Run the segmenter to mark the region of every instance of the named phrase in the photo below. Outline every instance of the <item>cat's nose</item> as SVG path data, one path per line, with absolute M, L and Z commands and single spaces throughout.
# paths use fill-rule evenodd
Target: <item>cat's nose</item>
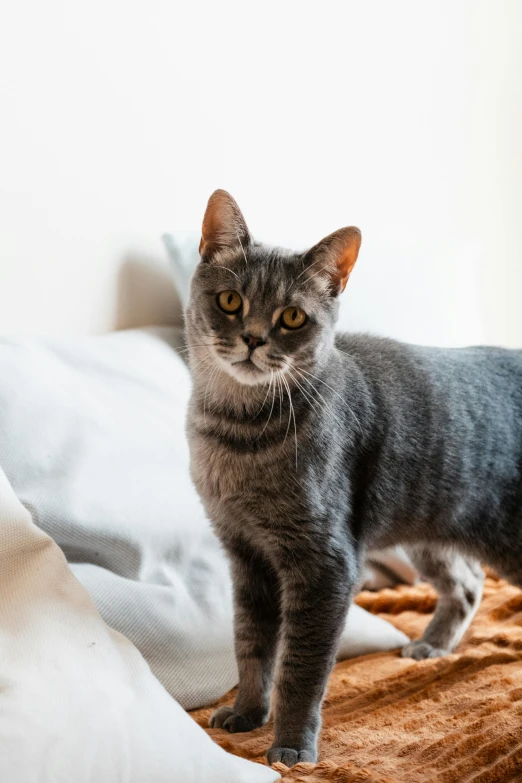
M 242 339 L 251 351 L 260 346 L 264 345 L 267 342 L 260 337 L 252 335 L 244 334 L 246 335 L 242 335 Z

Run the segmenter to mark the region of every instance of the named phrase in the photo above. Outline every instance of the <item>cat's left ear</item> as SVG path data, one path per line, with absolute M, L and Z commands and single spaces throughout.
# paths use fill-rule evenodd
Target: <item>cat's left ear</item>
M 321 276 L 328 282 L 332 294 L 337 295 L 343 292 L 357 259 L 362 239 L 361 231 L 355 227 L 345 227 L 327 236 L 305 254 L 304 260 L 310 270 L 310 276 Z

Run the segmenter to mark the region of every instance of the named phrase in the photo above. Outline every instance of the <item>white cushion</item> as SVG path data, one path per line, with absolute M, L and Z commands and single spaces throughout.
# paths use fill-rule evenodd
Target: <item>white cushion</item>
M 339 330 L 373 333 L 416 344 L 431 345 L 459 346 L 479 343 L 483 340 L 476 271 L 483 262 L 483 251 L 474 242 L 464 243 L 441 250 L 439 245 L 433 243 L 423 256 L 406 248 L 401 252 L 387 248 L 367 248 L 364 240 L 360 257 L 340 302 Z M 175 231 L 163 236 L 176 286 L 183 306 L 187 303 L 190 277 L 199 259 L 198 249 L 200 234 L 196 231 Z M 290 240 L 285 245 L 298 249 L 303 247 L 299 240 Z
M 32 512 L 36 523 L 62 547 L 76 576 L 86 587 L 106 622 L 134 642 L 166 689 L 187 709 L 213 702 L 237 683 L 237 670 L 232 650 L 231 593 L 227 562 L 208 523 L 190 478 L 184 418 L 191 384 L 185 364 L 169 342 L 179 341 L 179 330 L 137 330 L 96 337 L 61 339 L 56 341 L 0 340 L 0 463 L 22 503 Z
M 62 339 L 54 341 L 0 340 L 0 463 L 22 503 L 33 513 L 34 521 L 62 547 L 77 578 L 83 583 L 106 622 L 136 645 L 166 689 L 187 709 L 209 704 L 235 686 L 238 677 L 233 648 L 231 587 L 227 563 L 190 480 L 185 422 L 191 380 L 184 362 L 172 347 L 181 339 L 177 330 L 138 330 L 97 337 Z M 408 640 L 390 624 L 356 608 L 350 612 L 341 648 L 344 657 L 400 647 Z
M 268 783 L 280 777 L 275 771 L 226 753 L 209 738 L 160 685 L 134 646 L 123 636 L 105 626 L 84 588 L 76 581 L 56 543 L 35 526 L 0 469 L 0 780 L 6 783 L 169 783 L 183 780 L 192 783 Z

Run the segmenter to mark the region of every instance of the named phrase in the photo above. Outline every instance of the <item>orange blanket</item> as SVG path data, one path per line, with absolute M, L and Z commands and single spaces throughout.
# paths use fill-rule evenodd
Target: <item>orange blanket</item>
M 373 654 L 339 663 L 332 674 L 323 710 L 319 764 L 300 764 L 291 769 L 276 764 L 285 783 L 400 783 L 504 783 L 522 780 L 522 592 L 490 574 L 486 580 L 482 605 L 458 652 L 446 658 L 419 662 L 400 658 L 398 653 Z M 363 592 L 356 599 L 360 605 L 388 620 L 413 638 L 420 636 L 435 605 L 436 595 L 429 586 L 423 584 L 375 593 Z M 222 730 L 207 730 L 214 740 L 230 752 L 264 763 L 263 754 L 272 741 L 272 728 L 270 724 L 251 733 L 231 735 Z M 193 712 L 194 719 L 206 728 L 210 708 Z M 230 703 L 234 694 L 230 694 L 219 703 Z

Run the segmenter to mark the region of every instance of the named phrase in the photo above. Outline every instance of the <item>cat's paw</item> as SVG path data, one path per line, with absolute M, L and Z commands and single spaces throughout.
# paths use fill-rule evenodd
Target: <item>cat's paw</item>
M 422 660 L 430 658 L 434 658 L 443 657 L 451 654 L 451 651 L 441 648 L 437 648 L 426 642 L 421 639 L 408 643 L 402 650 L 402 657 L 409 657 L 418 660 Z
M 233 707 L 223 706 L 216 710 L 211 716 L 209 720 L 209 728 L 222 728 L 231 733 L 248 732 L 265 724 L 269 716 L 262 715 L 261 710 L 246 714 L 239 713 Z
M 287 767 L 291 767 L 300 762 L 311 762 L 313 763 L 317 761 L 317 752 L 312 749 L 299 749 L 284 747 L 272 746 L 267 752 L 267 760 L 270 765 L 279 762 L 286 765 Z

